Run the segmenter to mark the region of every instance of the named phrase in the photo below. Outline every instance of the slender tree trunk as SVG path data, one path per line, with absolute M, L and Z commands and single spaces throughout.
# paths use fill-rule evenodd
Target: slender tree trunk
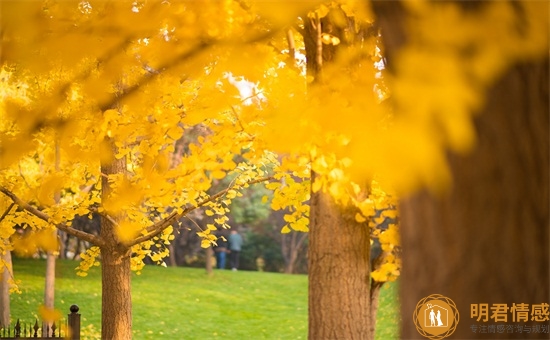
M 370 325 L 369 290 L 370 271 L 369 260 L 369 229 L 367 225 L 357 223 L 354 219 L 353 214 L 347 214 L 338 207 L 329 194 L 321 192 L 312 193 L 310 215 L 309 252 L 309 339 L 368 339 Z
M 66 251 L 66 241 L 68 237 L 68 236 L 65 232 L 58 230 L 57 232 L 57 236 L 59 244 L 59 255 L 58 255 L 60 259 L 65 259 L 67 258 Z
M 5 265 L 6 266 L 1 269 L 0 276 L 0 328 L 6 327 L 9 325 L 10 317 L 10 302 L 9 285 L 9 281 L 13 273 L 12 267 L 11 252 L 7 249 L 1 258 Z
M 308 235 L 307 233 L 297 232 L 294 231 L 289 234 L 281 234 L 281 241 L 283 257 L 285 262 L 285 267 L 284 272 L 288 274 L 294 273 L 297 260 L 298 262 L 299 253 L 301 250 Z
M 205 252 L 206 262 L 205 266 L 206 272 L 209 275 L 211 275 L 213 271 L 213 249 L 210 245 L 210 247 L 206 248 Z
M 54 251 L 48 250 L 46 254 L 46 268 L 45 277 L 44 300 L 44 305 L 47 309 L 52 310 L 54 309 L 55 293 L 55 274 L 56 260 L 57 256 Z M 56 172 L 60 171 L 60 149 L 57 140 L 55 142 L 55 168 Z M 54 200 L 57 205 L 60 200 L 60 192 L 54 192 Z M 58 235 L 57 231 L 52 231 L 53 234 L 56 240 Z M 51 320 L 47 322 L 49 327 L 51 324 Z M 42 335 L 45 336 L 46 334 Z
M 297 254 L 296 249 L 292 249 L 290 253 L 289 260 L 286 266 L 285 267 L 285 273 L 290 274 L 291 274 L 294 272 L 294 268 L 297 257 Z
M 50 310 L 54 309 L 55 280 L 56 255 L 51 251 L 47 251 L 46 258 L 45 278 L 44 295 L 44 307 Z M 51 320 L 44 322 L 43 326 L 47 325 L 51 325 Z M 46 334 L 42 335 L 46 337 Z
M 506 304 L 509 308 L 514 303 L 538 304 L 550 302 L 549 245 L 549 153 L 549 63 L 548 56 L 538 61 L 514 66 L 488 92 L 485 108 L 475 120 L 478 142 L 475 150 L 467 156 L 448 155 L 454 184 L 447 196 L 436 197 L 426 192 L 416 194 L 402 204 L 401 229 L 403 256 L 401 293 L 402 337 L 408 339 L 421 338 L 412 320 L 413 310 L 420 299 L 432 294 L 441 294 L 450 298 L 456 303 L 460 313 L 460 323 L 451 338 L 463 339 L 477 337 L 469 327 L 484 323 L 470 316 L 470 304 Z M 387 53 L 393 54 L 403 41 L 404 31 L 392 24 L 400 21 L 404 13 L 397 3 L 375 3 L 375 11 L 387 24 L 383 32 Z M 548 338 L 548 334 L 530 332 L 528 339 Z M 526 334 L 516 332 L 506 334 L 505 338 L 526 338 Z M 530 322 L 517 324 L 529 327 L 534 323 Z M 487 334 L 487 338 L 497 338 L 498 334 Z M 548 13 L 548 4 L 540 8 Z M 510 313 L 507 324 L 513 324 Z M 547 321 L 537 323 L 549 326 Z
M 120 242 L 116 230 L 116 224 L 122 220 L 124 216 L 120 215 L 111 216 L 112 220 L 108 219 L 104 216 L 101 217 L 101 223 L 100 238 L 105 241 L 105 246 L 101 247 L 102 265 L 102 339 L 117 340 L 131 340 L 132 334 L 131 273 L 130 260 L 131 252 L 129 248 Z M 109 197 L 112 191 L 108 178 L 109 175 L 122 174 L 126 173 L 126 161 L 124 157 L 117 159 L 113 158 L 112 163 L 101 165 L 102 179 L 102 201 L 105 202 Z M 117 153 L 113 141 L 106 140 L 111 144 L 113 155 Z
M 167 266 L 173 267 L 177 266 L 176 253 L 176 247 L 174 247 L 174 242 L 178 241 L 177 240 L 176 238 L 177 236 L 174 231 L 174 239 L 168 246 L 169 251 L 168 262 Z

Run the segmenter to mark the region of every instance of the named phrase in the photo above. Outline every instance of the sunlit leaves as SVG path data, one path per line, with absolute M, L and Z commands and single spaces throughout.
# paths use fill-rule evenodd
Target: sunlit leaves
M 439 191 L 451 182 L 445 151 L 466 152 L 476 145 L 471 113 L 481 108 L 483 92 L 508 64 L 548 53 L 547 4 L 524 2 L 525 20 L 521 22 L 512 4 L 505 2 L 488 3 L 473 16 L 454 4 L 437 2 L 405 2 L 407 10 L 416 13 L 408 24 L 408 45 L 393 59 L 393 75 L 381 70 L 380 36 L 363 37 L 360 44 L 349 45 L 365 23 L 372 23 L 372 16 L 363 1 L 291 2 L 239 1 L 199 2 L 128 2 L 2 1 L 2 68 L 0 76 L 0 184 L 51 216 L 47 222 L 22 211 L 11 212 L 0 225 L 0 237 L 5 241 L 13 235 L 13 226 L 26 224 L 33 233 L 51 230 L 52 225 L 68 222 L 77 214 L 86 215 L 93 211 L 115 218 L 116 241 L 126 244 L 157 231 L 148 228 L 172 214 L 201 208 L 211 221 L 197 227 L 205 248 L 215 243 L 214 229 L 228 227 L 227 214 L 233 200 L 254 182 L 270 177 L 271 208 L 285 211 L 283 232 L 307 231 L 309 190 L 329 192 L 338 203 L 352 209 L 352 219 L 376 229 L 383 221 L 396 218 L 394 193 L 404 194 L 425 186 Z M 321 33 L 322 48 L 339 48 L 334 60 L 323 67 L 324 82 L 308 88 L 303 71 L 287 60 L 285 32 L 293 34 L 296 52 L 304 52 L 300 34 L 305 20 L 329 19 L 346 32 L 341 39 L 328 30 Z M 132 269 L 140 271 L 146 256 L 162 264 L 173 232 L 170 228 L 132 248 Z M 393 250 L 399 247 L 394 227 L 373 236 L 379 238 L 388 259 L 372 277 L 391 279 L 400 268 Z M 127 166 L 114 174 L 100 173 L 100 167 L 122 159 Z M 93 248 L 83 257 L 82 271 L 95 264 L 99 249 Z M 101 197 L 103 183 L 109 185 L 108 195 Z M 354 17 L 353 25 L 348 27 L 346 16 Z M 279 156 L 265 149 L 281 152 Z M 237 85 L 248 85 L 247 91 Z
M 372 279 L 379 282 L 391 281 L 395 281 L 398 276 L 400 275 L 401 261 L 398 250 L 399 244 L 400 244 L 398 230 L 395 224 L 390 224 L 388 228 L 384 231 L 376 230 L 374 234 L 379 239 L 382 249 L 382 253 L 379 258 L 375 267 L 371 273 Z
M 78 275 L 83 277 L 88 275 L 88 271 L 91 267 L 95 266 L 99 266 L 99 261 L 98 263 L 97 259 L 100 254 L 100 250 L 99 247 L 94 246 L 87 249 L 84 253 L 80 254 L 81 261 L 76 269 Z

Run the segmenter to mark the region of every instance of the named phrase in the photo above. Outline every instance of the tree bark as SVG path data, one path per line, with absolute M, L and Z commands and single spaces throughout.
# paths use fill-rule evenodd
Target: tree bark
M 47 309 L 52 310 L 54 309 L 55 301 L 55 273 L 56 261 L 57 255 L 51 250 L 47 250 L 46 257 L 46 265 L 44 293 L 44 305 Z M 55 171 L 58 172 L 60 171 L 60 149 L 58 141 L 56 139 L 55 144 Z M 56 204 L 58 204 L 62 194 L 58 191 L 54 193 L 54 200 Z M 51 232 L 57 240 L 58 233 L 57 230 Z M 51 325 L 51 320 L 47 321 L 48 327 Z
M 100 238 L 106 243 L 101 247 L 102 271 L 102 339 L 117 340 L 131 340 L 132 336 L 131 273 L 131 252 L 129 247 L 120 242 L 116 230 L 116 224 L 122 220 L 123 216 L 119 213 L 109 219 L 101 215 L 101 221 Z M 102 181 L 102 201 L 105 202 L 111 194 L 112 189 L 108 179 L 108 175 L 122 174 L 126 173 L 126 158 L 117 159 L 113 157 L 111 163 L 101 165 Z M 116 147 L 111 140 L 107 140 L 111 146 L 113 155 L 116 155 Z
M 206 258 L 205 266 L 206 272 L 209 276 L 210 275 L 213 273 L 213 257 L 214 259 L 213 249 L 211 245 L 210 247 L 206 248 L 205 251 L 205 260 Z
M 6 327 L 9 325 L 10 317 L 10 305 L 9 282 L 10 279 L 13 274 L 12 267 L 11 252 L 8 250 L 6 250 L 4 255 L 2 255 L 2 260 L 4 261 L 5 267 L 2 268 L 0 273 L 1 277 L 0 282 L 0 328 Z
M 455 332 L 457 338 L 472 337 L 471 324 L 478 324 L 477 320 L 469 318 L 470 304 L 489 303 L 506 303 L 511 307 L 513 303 L 539 304 L 550 301 L 549 286 L 549 184 L 548 177 L 549 171 L 548 64 L 548 59 L 544 63 L 515 66 L 491 91 L 486 109 L 476 121 L 478 145 L 475 151 L 466 157 L 451 155 L 449 159 L 454 181 L 451 193 L 446 197 L 438 198 L 424 192 L 411 198 L 402 205 L 403 281 L 401 296 L 403 321 L 410 317 L 418 301 L 428 295 L 438 293 L 453 299 L 462 313 L 461 322 Z M 419 335 L 413 324 L 403 322 L 403 337 L 408 338 Z M 530 338 L 547 337 L 547 334 L 530 333 Z M 507 337 L 523 338 L 525 334 L 515 333 Z
M 131 284 L 130 253 L 128 249 L 124 249 L 101 248 L 102 260 L 102 339 L 125 340 L 133 339 L 131 330 L 132 324 Z
M 422 338 L 412 321 L 413 312 L 419 300 L 431 294 L 441 294 L 450 298 L 455 302 L 461 314 L 457 329 L 450 338 L 497 338 L 498 334 L 474 334 L 469 326 L 484 323 L 470 316 L 470 304 L 489 303 L 504 303 L 511 307 L 513 303 L 541 304 L 550 302 L 549 245 L 549 100 L 549 62 L 547 57 L 538 61 L 514 66 L 495 84 L 486 97 L 486 106 L 475 121 L 478 142 L 475 150 L 466 156 L 448 155 L 454 182 L 449 193 L 441 198 L 426 192 L 418 193 L 403 202 L 401 212 L 401 230 L 403 258 L 401 291 L 402 339 Z M 392 55 L 404 41 L 404 32 L 398 27 L 391 28 L 392 23 L 402 22 L 403 12 L 399 5 L 375 2 L 375 12 L 387 24 L 382 33 L 387 44 L 386 51 Z M 505 338 L 525 338 L 526 334 L 514 332 L 505 334 Z M 547 338 L 548 334 L 530 332 L 529 339 Z M 531 327 L 535 323 L 527 322 L 518 325 Z M 513 324 L 510 315 L 507 324 Z
M 371 333 L 370 284 L 370 230 L 367 224 L 355 222 L 355 213 L 345 211 L 332 198 L 329 193 L 319 191 L 311 194 L 310 207 L 310 224 L 308 254 L 309 297 L 308 338 L 312 340 L 325 339 L 368 339 Z M 304 41 L 306 53 L 306 64 L 308 76 L 313 77 L 313 86 L 331 81 L 322 77 L 323 67 L 335 60 L 338 50 L 353 43 L 345 33 L 351 27 L 355 27 L 355 22 L 342 11 L 341 15 L 347 18 L 348 27 L 342 27 L 331 22 L 330 15 L 320 18 L 304 18 Z M 327 33 L 339 38 L 341 43 L 335 46 L 321 43 L 322 33 Z M 367 31 L 363 30 L 356 34 L 355 39 Z M 311 183 L 313 183 L 316 173 L 312 172 Z
M 310 215 L 309 250 L 309 339 L 368 339 L 370 324 L 369 292 L 370 278 L 369 253 L 369 229 L 367 225 L 357 223 L 354 219 L 352 214 L 347 214 L 339 208 L 330 195 L 321 191 L 312 194 Z

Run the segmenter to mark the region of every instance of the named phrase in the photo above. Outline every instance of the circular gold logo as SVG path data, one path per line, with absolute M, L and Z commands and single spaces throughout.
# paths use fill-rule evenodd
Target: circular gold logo
M 451 335 L 455 330 L 459 321 L 459 313 L 455 303 L 451 299 L 439 294 L 433 294 L 420 300 L 417 305 L 413 314 L 413 320 L 418 331 L 422 335 L 430 339 L 435 340 L 443 339 Z

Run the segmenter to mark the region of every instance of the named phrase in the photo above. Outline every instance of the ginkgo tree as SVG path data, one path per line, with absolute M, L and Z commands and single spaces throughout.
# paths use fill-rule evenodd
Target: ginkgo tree
M 1 183 L 0 191 L 18 205 L 19 209 L 11 209 L 2 221 L 2 239 L 8 239 L 14 232 L 13 225 L 26 224 L 34 237 L 47 250 L 56 250 L 56 244 L 52 231 L 57 229 L 93 244 L 79 266 L 81 275 L 101 257 L 102 279 L 102 337 L 108 339 L 129 339 L 131 335 L 130 270 L 141 270 L 145 255 L 158 262 L 168 255 L 165 245 L 171 240 L 175 222 L 197 208 L 205 209 L 206 214 L 215 216 L 215 225 L 198 226 L 205 248 L 216 241 L 211 232 L 218 227 L 227 227 L 225 216 L 232 199 L 251 183 L 266 180 L 266 168 L 277 160 L 274 155 L 256 147 L 254 137 L 244 127 L 237 107 L 242 103 L 221 81 L 223 72 L 232 71 L 228 58 L 231 49 L 246 50 L 253 57 L 264 48 L 256 45 L 273 34 L 265 28 L 247 33 L 256 23 L 238 3 L 218 3 L 205 7 L 197 3 L 145 3 L 33 2 L 29 3 L 2 3 L 2 12 L 5 18 L 17 16 L 25 22 L 25 30 L 19 30 L 20 20 L 3 20 L 2 60 L 5 74 L 2 85 L 7 91 L 26 89 L 26 97 L 6 94 L 2 97 Z M 176 141 L 189 129 L 198 126 L 206 132 L 194 141 L 179 164 L 173 168 L 168 165 Z M 75 215 L 87 215 L 94 212 L 101 214 L 101 229 L 99 237 L 71 228 L 71 221 Z M 233 177 L 228 187 L 214 194 L 207 194 L 214 181 L 229 174 Z M 54 166 L 55 144 L 60 148 L 60 167 Z M 19 249 L 36 243 L 21 242 Z M 61 196 L 58 203 L 52 199 L 57 192 Z

